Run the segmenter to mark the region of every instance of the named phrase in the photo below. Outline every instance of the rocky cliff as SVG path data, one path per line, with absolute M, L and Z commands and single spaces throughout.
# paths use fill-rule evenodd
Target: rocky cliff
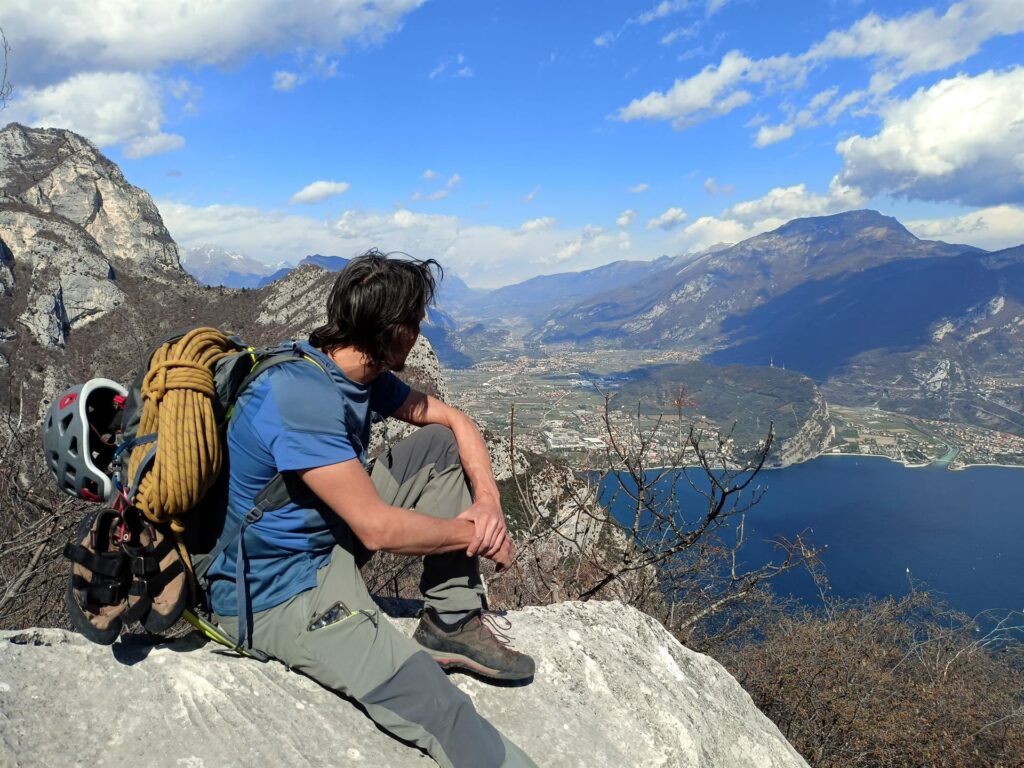
M 420 753 L 379 732 L 355 706 L 275 662 L 263 664 L 225 654 L 193 637 L 160 646 L 117 643 L 110 650 L 58 629 L 0 633 L 0 764 L 29 768 L 59 765 L 185 767 L 275 765 L 417 766 L 431 764 Z M 720 664 L 679 644 L 655 620 L 619 603 L 590 602 L 531 608 L 511 614 L 516 646 L 537 658 L 537 676 L 524 687 L 496 687 L 462 675 L 451 676 L 485 716 L 545 767 L 659 766 L 665 768 L 793 768 L 807 765 Z M 396 620 L 402 632 L 411 634 L 415 621 Z

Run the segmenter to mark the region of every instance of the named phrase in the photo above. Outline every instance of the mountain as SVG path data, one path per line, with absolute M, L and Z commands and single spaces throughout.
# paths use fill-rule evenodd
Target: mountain
M 641 281 L 600 294 L 569 308 L 554 311 L 535 337 L 546 343 L 629 340 L 632 345 L 669 347 L 676 346 L 701 347 L 721 344 L 725 319 L 750 311 L 807 281 L 862 271 L 888 262 L 910 259 L 944 258 L 979 249 L 917 239 L 896 220 L 873 211 L 864 210 L 795 220 L 773 231 L 699 257 L 682 265 L 674 263 Z
M 533 326 L 560 308 L 572 306 L 592 296 L 636 282 L 659 272 L 678 261 L 666 255 L 654 261 L 618 261 L 588 270 L 539 276 L 463 300 L 453 311 L 457 318 L 465 323 L 477 321 L 499 320 L 505 322 L 521 320 Z
M 153 340 L 187 326 L 210 325 L 228 330 L 255 344 L 272 344 L 284 338 L 302 337 L 325 320 L 327 295 L 336 275 L 312 264 L 298 268 L 270 286 L 247 291 L 201 285 L 181 267 L 176 246 L 148 193 L 128 183 L 119 169 L 86 140 L 68 130 L 30 129 L 13 123 L 0 131 L 0 261 L 0 450 L 18 435 L 17 423 L 33 430 L 54 392 L 100 374 L 119 380 L 129 379 Z M 425 341 L 407 375 L 434 392 L 436 358 Z
M 282 264 L 270 265 L 248 256 L 230 251 L 216 245 L 202 245 L 181 250 L 180 264 L 202 285 L 238 288 L 251 288 L 260 287 L 268 276 L 276 274 L 282 270 L 286 273 L 290 268 Z

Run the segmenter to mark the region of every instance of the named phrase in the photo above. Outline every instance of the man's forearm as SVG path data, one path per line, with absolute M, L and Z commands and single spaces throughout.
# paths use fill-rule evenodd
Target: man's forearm
M 473 538 L 475 525 L 469 520 L 436 518 L 411 510 L 398 507 L 388 507 L 386 512 L 378 516 L 378 523 L 367 537 L 372 540 L 362 542 L 370 549 L 409 555 L 424 555 L 466 550 Z
M 449 421 L 449 427 L 454 434 L 464 472 L 472 487 L 475 500 L 487 499 L 500 504 L 500 496 L 494 476 L 489 454 L 481 434 L 475 423 L 466 415 L 456 409 L 452 409 Z

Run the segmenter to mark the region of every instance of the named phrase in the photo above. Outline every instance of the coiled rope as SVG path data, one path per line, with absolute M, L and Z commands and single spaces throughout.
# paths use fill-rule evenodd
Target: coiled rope
M 238 347 L 216 328 L 195 328 L 177 341 L 164 344 L 154 354 L 142 385 L 143 409 L 138 430 L 139 435 L 159 434 L 154 461 L 135 490 L 134 504 L 154 523 L 168 523 L 182 550 L 181 535 L 185 530 L 183 516 L 201 500 L 217 478 L 223 462 L 223 448 L 213 408 L 214 388 L 213 367 L 217 360 L 236 351 Z M 151 445 L 139 445 L 133 449 L 129 460 L 128 477 L 134 477 L 150 450 Z

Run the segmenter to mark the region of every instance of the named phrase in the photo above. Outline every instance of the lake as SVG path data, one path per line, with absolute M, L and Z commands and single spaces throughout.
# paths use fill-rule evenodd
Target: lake
M 747 541 L 744 559 L 751 564 L 771 558 L 773 549 L 766 541 L 779 534 L 791 539 L 805 529 L 815 546 L 828 545 L 823 557 L 834 596 L 903 595 L 909 591 L 907 569 L 916 581 L 944 596 L 953 607 L 973 615 L 985 609 L 1024 610 L 1024 469 L 982 466 L 953 472 L 940 465 L 910 469 L 881 457 L 826 457 L 782 469 L 763 471 L 754 482 L 766 491 L 762 501 L 747 514 Z M 785 573 L 775 581 L 775 590 L 817 603 L 817 592 L 807 571 Z M 677 485 L 685 503 L 700 505 L 701 499 L 684 480 Z M 691 477 L 700 477 L 699 471 L 690 471 Z

